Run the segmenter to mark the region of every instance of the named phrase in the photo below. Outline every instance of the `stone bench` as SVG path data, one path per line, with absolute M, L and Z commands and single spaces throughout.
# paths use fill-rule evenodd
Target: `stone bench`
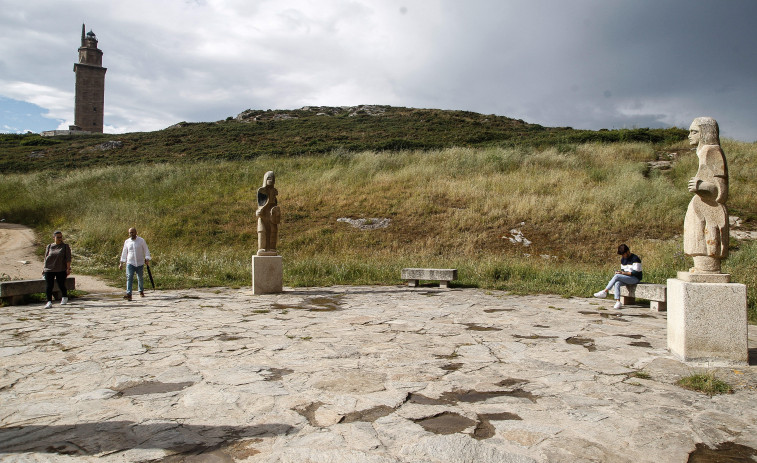
M 16 305 L 21 303 L 24 295 L 40 293 L 45 293 L 46 289 L 46 282 L 43 278 L 38 280 L 20 280 L 4 281 L 0 282 L 0 298 L 6 303 L 10 305 Z M 75 289 L 75 278 L 69 276 L 66 280 L 66 287 L 69 291 Z M 53 291 L 56 299 L 60 299 L 61 294 L 56 280 Z
M 667 294 L 666 285 L 662 284 L 641 283 L 634 285 L 623 285 L 620 290 L 621 302 L 623 305 L 635 303 L 635 298 L 645 299 L 650 301 L 650 309 L 657 311 L 666 311 L 667 305 Z
M 416 268 L 404 268 L 401 272 L 401 279 L 405 280 L 409 280 L 408 285 L 412 287 L 418 286 L 420 280 L 439 280 L 441 288 L 448 288 L 448 282 L 457 279 L 457 269 L 438 269 Z

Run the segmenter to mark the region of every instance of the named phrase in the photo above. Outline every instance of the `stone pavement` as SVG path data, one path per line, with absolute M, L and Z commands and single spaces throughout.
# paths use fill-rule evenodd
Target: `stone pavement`
M 717 456 L 740 456 L 744 462 L 757 455 L 757 366 L 729 367 L 683 365 L 666 352 L 666 316 L 641 306 L 611 310 L 612 301 L 551 296 L 513 296 L 497 291 L 368 286 L 289 289 L 278 295 L 253 296 L 248 288 L 149 292 L 129 303 L 113 295 L 90 295 L 46 311 L 40 305 L 0 307 L 0 461 L 227 462 L 530 462 L 537 461 L 686 462 L 691 454 L 713 462 Z M 735 387 L 735 393 L 711 397 L 675 386 L 678 377 L 709 370 Z M 756 347 L 755 329 L 751 330 L 750 346 Z

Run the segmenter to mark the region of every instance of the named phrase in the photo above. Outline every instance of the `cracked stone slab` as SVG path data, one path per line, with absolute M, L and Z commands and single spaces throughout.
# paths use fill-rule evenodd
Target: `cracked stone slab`
M 147 297 L 130 302 L 100 294 L 81 297 L 68 307 L 43 310 L 41 305 L 0 307 L 0 460 L 43 461 L 194 462 L 412 462 L 685 461 L 694 451 L 748 453 L 757 447 L 757 412 L 753 406 L 757 383 L 757 366 L 702 368 L 681 363 L 666 351 L 666 318 L 640 306 L 611 311 L 612 301 L 546 296 L 512 296 L 500 291 L 411 289 L 403 285 L 285 289 L 281 294 L 253 296 L 246 287 L 147 292 Z M 735 393 L 711 397 L 675 385 L 679 377 L 708 370 L 733 385 Z M 757 329 L 750 329 L 750 345 L 757 348 Z M 25 322 L 18 322 L 18 310 L 23 310 Z

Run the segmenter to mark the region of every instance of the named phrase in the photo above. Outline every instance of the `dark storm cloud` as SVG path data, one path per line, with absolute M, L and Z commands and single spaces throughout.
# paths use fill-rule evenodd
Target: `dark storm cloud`
M 721 120 L 724 134 L 750 140 L 757 138 L 753 108 L 757 102 L 757 62 L 752 51 L 755 40 L 750 22 L 757 12 L 757 2 L 745 1 L 708 2 L 674 1 L 656 2 L 537 1 L 533 2 L 503 2 L 492 4 L 450 2 L 444 6 L 448 16 L 446 34 L 442 35 L 431 66 L 401 90 L 403 97 L 422 96 L 426 106 L 444 106 L 512 116 L 547 125 L 569 126 L 595 129 L 616 127 L 688 125 L 693 117 L 708 114 Z

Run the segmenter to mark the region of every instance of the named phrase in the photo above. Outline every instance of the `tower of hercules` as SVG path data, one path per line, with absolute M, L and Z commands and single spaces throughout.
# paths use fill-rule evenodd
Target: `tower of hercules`
M 85 34 L 85 25 L 82 24 L 81 46 L 78 50 L 79 54 L 78 63 L 74 64 L 73 70 L 76 76 L 75 93 L 75 126 L 71 129 L 103 133 L 104 91 L 104 82 L 107 69 L 102 66 L 102 58 L 103 52 L 97 48 L 98 41 L 95 34 L 91 31 Z

